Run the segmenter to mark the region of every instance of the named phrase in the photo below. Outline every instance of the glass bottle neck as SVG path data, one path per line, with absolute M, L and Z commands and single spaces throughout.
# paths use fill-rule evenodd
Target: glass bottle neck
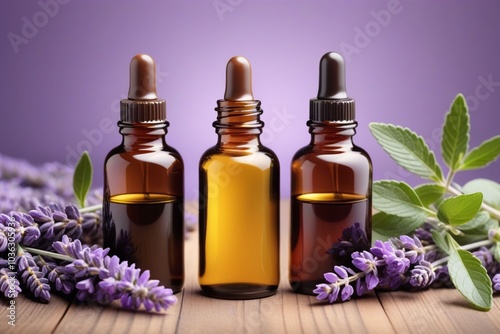
M 218 100 L 218 106 L 215 110 L 218 112 L 217 119 L 213 124 L 218 136 L 218 140 L 217 145 L 222 148 L 241 150 L 256 148 L 260 145 L 260 136 L 264 123 L 259 119 L 262 112 L 260 108 L 260 101 L 232 101 Z
M 327 147 L 333 147 L 335 148 L 340 147 L 353 148 L 353 143 L 352 138 L 356 133 L 355 129 L 357 126 L 357 121 L 334 121 L 336 122 L 326 121 L 319 122 L 313 121 L 308 121 L 307 124 L 309 127 L 309 132 L 311 135 L 311 145 Z
M 120 129 L 119 132 L 123 135 L 122 145 L 126 147 L 132 147 L 141 149 L 145 149 L 155 147 L 162 147 L 166 145 L 165 138 L 169 124 L 167 121 L 161 122 L 128 123 L 120 121 L 118 125 Z

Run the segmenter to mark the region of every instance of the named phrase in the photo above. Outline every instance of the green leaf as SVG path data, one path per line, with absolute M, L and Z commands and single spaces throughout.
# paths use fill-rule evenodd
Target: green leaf
M 470 181 L 463 186 L 462 191 L 469 194 L 476 192 L 481 192 L 483 195 L 483 201 L 487 204 L 497 209 L 500 209 L 500 184 L 494 181 L 488 179 L 481 178 L 475 179 Z
M 443 128 L 443 134 L 441 144 L 443 159 L 449 168 L 454 171 L 458 169 L 468 149 L 469 135 L 469 129 L 470 131 L 468 108 L 464 97 L 462 94 L 458 94 L 452 104 L 445 118 L 445 122 Z
M 424 223 L 425 219 L 421 219 L 416 215 L 409 217 L 401 217 L 393 215 L 387 214 L 384 212 L 379 212 L 374 214 L 372 218 L 372 224 L 373 230 L 379 234 L 390 237 L 398 237 L 401 235 L 409 234 L 419 227 Z
M 91 186 L 92 182 L 92 175 L 93 173 L 92 168 L 92 164 L 88 152 L 84 151 L 75 168 L 73 178 L 73 189 L 75 196 L 79 203 L 82 208 L 85 206 L 85 202 L 87 194 Z
M 456 228 L 462 232 L 462 234 L 453 237 L 460 245 L 464 245 L 476 242 L 483 241 L 487 238 L 488 232 L 492 229 L 498 228 L 498 220 L 490 219 L 482 225 L 472 229 L 468 229 L 464 230 L 463 227 L 474 221 L 476 218 L 467 223 Z
M 459 166 L 459 170 L 469 170 L 481 168 L 486 166 L 497 159 L 500 154 L 500 136 L 496 136 L 489 139 L 480 144 L 479 146 L 473 149 L 467 154 L 463 160 L 462 164 Z
M 448 262 L 448 270 L 452 281 L 454 285 L 467 300 L 480 310 L 487 311 L 491 309 L 492 303 L 492 282 L 488 275 L 486 270 L 482 265 L 480 260 L 467 251 L 460 249 L 451 249 L 450 256 Z
M 481 206 L 483 197 L 481 193 L 474 193 L 472 194 L 466 194 L 448 198 L 443 201 L 439 207 L 437 216 L 440 221 L 455 226 L 463 225 L 475 217 Z
M 377 123 L 373 122 L 369 124 L 371 133 L 386 152 L 401 166 L 411 172 L 421 177 L 439 182 L 443 182 L 443 174 L 440 167 L 437 163 L 433 152 L 429 148 L 422 137 L 413 132 L 409 129 L 389 124 Z
M 424 206 L 427 207 L 441 199 L 444 194 L 446 190 L 443 186 L 436 184 L 424 184 L 418 186 L 414 189 L 421 201 Z
M 447 254 L 449 254 L 449 247 L 444 235 L 438 231 L 434 229 L 432 231 L 431 229 L 432 238 L 437 247 Z
M 466 223 L 460 226 L 459 229 L 462 231 L 467 231 L 481 228 L 482 227 L 487 225 L 491 219 L 489 213 L 485 211 L 479 211 L 475 217 Z
M 373 183 L 373 206 L 380 211 L 403 218 L 411 218 L 423 221 L 431 213 L 424 207 L 415 191 L 407 184 L 403 182 L 393 181 L 377 181 Z

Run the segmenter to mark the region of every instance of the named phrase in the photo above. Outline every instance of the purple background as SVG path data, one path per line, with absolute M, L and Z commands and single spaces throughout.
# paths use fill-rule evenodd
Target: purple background
M 471 111 L 471 148 L 499 133 L 500 79 L 500 2 L 496 1 L 251 1 L 247 0 L 193 1 L 95 1 L 41 0 L 37 1 L 1 1 L 0 6 L 0 77 L 2 82 L 0 92 L 0 153 L 26 159 L 36 164 L 55 160 L 72 164 L 76 158 L 69 153 L 89 149 L 95 168 L 95 186 L 102 186 L 102 165 L 106 153 L 120 142 L 117 126 L 119 101 L 128 90 L 128 68 L 131 57 L 138 53 L 149 53 L 157 62 L 158 94 L 167 100 L 167 110 L 170 126 L 167 141 L 181 152 L 186 164 L 186 198 L 197 198 L 198 161 L 204 150 L 216 143 L 216 135 L 211 125 L 215 118 L 215 101 L 223 96 L 226 62 L 234 55 L 246 56 L 253 65 L 254 96 L 262 101 L 264 128 L 263 143 L 275 151 L 280 159 L 282 197 L 289 194 L 289 171 L 292 154 L 309 141 L 307 122 L 309 99 L 317 94 L 319 60 L 326 51 L 342 52 L 347 62 L 347 93 L 356 100 L 358 127 L 355 143 L 369 151 L 374 163 L 374 179 L 394 178 L 417 184 L 423 181 L 398 168 L 376 142 L 368 130 L 369 121 L 388 122 L 409 127 L 423 136 L 440 157 L 440 136 L 443 117 L 457 93 L 462 92 L 467 98 Z M 459 174 L 456 180 L 461 183 L 475 177 L 486 177 L 500 182 L 498 162 L 485 169 Z M 23 39 L 22 43 L 10 42 L 14 34 Z M 27 27 L 35 23 L 36 31 Z M 92 135 L 93 143 L 86 137 Z

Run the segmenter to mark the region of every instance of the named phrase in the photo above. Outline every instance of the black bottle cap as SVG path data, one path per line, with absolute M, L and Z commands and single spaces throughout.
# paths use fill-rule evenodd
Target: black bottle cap
M 354 100 L 347 96 L 345 84 L 345 64 L 341 55 L 334 52 L 329 52 L 324 55 L 320 61 L 319 86 L 317 98 L 310 100 L 310 121 L 353 121 L 355 118 L 355 109 Z

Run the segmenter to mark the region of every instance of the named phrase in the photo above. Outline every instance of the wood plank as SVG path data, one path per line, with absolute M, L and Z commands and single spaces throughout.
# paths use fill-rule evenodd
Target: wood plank
M 100 305 L 86 303 L 88 304 L 72 304 L 65 316 L 55 331 L 55 333 L 138 333 L 146 332 L 149 333 L 170 332 L 175 332 L 176 320 L 178 318 L 179 308 L 174 306 L 165 313 L 150 313 L 143 311 L 131 311 L 125 310 L 113 305 L 104 307 Z
M 8 308 L 10 301 L 3 298 L 0 299 L 0 333 L 4 334 L 11 333 L 31 333 L 35 328 L 38 333 L 50 333 L 58 324 L 64 316 L 70 304 L 70 302 L 56 295 L 52 294 L 49 304 L 43 303 L 35 302 L 21 294 L 15 299 L 15 327 L 8 324 Z
M 430 289 L 430 290 L 418 292 L 408 292 L 400 291 L 379 293 L 379 297 L 384 307 L 386 313 L 395 329 L 399 333 L 421 333 L 425 332 L 440 333 L 500 333 L 500 298 L 494 298 L 494 303 L 492 309 L 488 312 L 483 312 L 473 309 L 460 293 L 455 289 Z
M 155 314 L 123 310 L 115 305 L 104 307 L 90 303 L 70 305 L 63 299 L 54 295 L 49 305 L 32 302 L 21 295 L 16 301 L 16 328 L 9 328 L 4 317 L 5 311 L 0 311 L 0 333 L 39 332 L 72 333 L 191 333 L 195 332 L 208 333 L 382 333 L 500 333 L 500 298 L 494 297 L 494 308 L 489 312 L 474 311 L 455 289 L 437 289 L 421 292 L 381 292 L 344 303 L 331 305 L 308 296 L 293 293 L 287 281 L 289 236 L 288 202 L 283 200 L 281 230 L 281 283 L 276 295 L 264 299 L 234 301 L 209 298 L 202 295 L 198 283 L 198 234 L 192 233 L 186 243 L 186 281 L 184 290 L 177 295 L 179 302 L 164 313 Z M 2 298 L 0 305 L 6 310 L 7 302 Z

